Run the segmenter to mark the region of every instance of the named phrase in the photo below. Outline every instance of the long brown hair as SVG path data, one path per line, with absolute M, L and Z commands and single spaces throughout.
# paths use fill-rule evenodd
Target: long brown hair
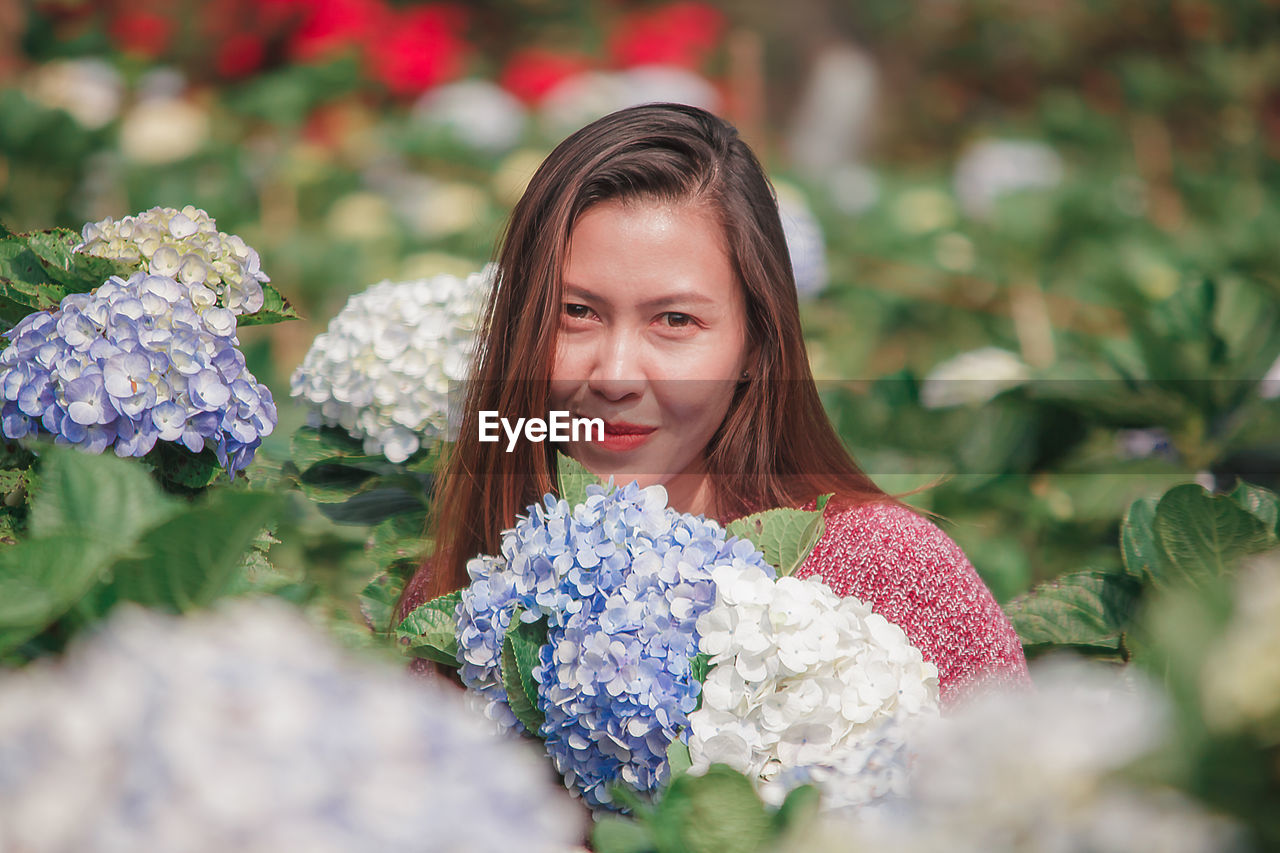
M 831 425 L 822 406 L 804 348 L 792 268 L 773 190 L 757 159 L 732 126 L 706 111 L 683 105 L 651 104 L 619 111 L 593 122 L 562 141 L 540 166 L 511 215 L 498 259 L 499 276 L 481 324 L 480 341 L 465 401 L 459 437 L 444 466 L 433 509 L 436 556 L 414 576 L 404 598 L 419 601 L 466 586 L 466 560 L 480 553 L 498 554 L 500 532 L 514 524 L 517 514 L 555 488 L 553 444 L 521 441 L 508 453 L 504 443 L 479 442 L 479 411 L 491 409 L 507 417 L 545 417 L 561 304 L 561 277 L 574 224 L 587 208 L 604 201 L 692 202 L 706 205 L 721 219 L 731 260 L 745 296 L 749 340 L 755 348 L 749 380 L 740 384 L 721 427 L 708 445 L 707 468 L 712 474 L 718 505 L 728 518 L 767 507 L 799 506 L 821 494 L 835 493 L 840 503 L 855 504 L 888 497 L 856 466 Z

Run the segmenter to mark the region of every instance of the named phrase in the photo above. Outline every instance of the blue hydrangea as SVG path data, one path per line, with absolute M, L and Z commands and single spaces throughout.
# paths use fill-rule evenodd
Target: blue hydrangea
M 658 486 L 641 489 L 634 483 L 621 488 L 589 487 L 586 503 L 574 507 L 549 495 L 504 535 L 501 558 L 481 557 L 468 564 L 472 584 L 463 591 L 458 611 L 458 640 L 463 682 L 487 698 L 489 717 L 514 726 L 501 684 L 499 666 L 502 639 L 517 609 L 527 622 L 545 618 L 549 633 L 534 672 L 547 750 L 567 784 L 595 807 L 610 803 L 609 783 L 618 780 L 639 791 L 651 791 L 666 779 L 666 748 L 685 730 L 701 689 L 690 668 L 698 649 L 697 619 L 713 605 L 717 596 L 711 570 L 720 565 L 754 566 L 772 578 L 774 571 L 750 542 L 730 538 L 716 522 L 667 508 L 665 490 Z
M 233 474 L 248 465 L 263 437 L 271 433 L 278 419 L 271 392 L 248 371 L 236 337 L 236 317 L 230 309 L 193 303 L 189 289 L 171 277 L 137 272 L 126 280 L 114 276 L 91 294 L 70 294 L 55 311 L 29 314 L 5 335 L 11 343 L 0 355 L 0 431 L 10 439 L 50 434 L 58 444 L 72 444 L 98 454 L 111 447 L 118 456 L 144 456 L 160 441 L 179 443 L 194 453 L 211 447 L 222 466 Z

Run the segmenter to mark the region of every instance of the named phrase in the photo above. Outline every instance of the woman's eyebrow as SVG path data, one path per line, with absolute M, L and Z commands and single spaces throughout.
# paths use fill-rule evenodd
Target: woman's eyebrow
M 713 305 L 718 301 L 698 291 L 677 291 L 657 296 L 639 303 L 639 307 L 646 309 L 652 309 L 672 305 Z M 588 289 L 572 283 L 564 282 L 563 287 L 564 295 L 568 297 L 600 301 L 601 296 Z

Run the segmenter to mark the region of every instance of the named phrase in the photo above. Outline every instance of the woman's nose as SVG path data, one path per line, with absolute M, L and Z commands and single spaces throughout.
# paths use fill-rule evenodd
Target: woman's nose
M 627 330 L 618 329 L 602 336 L 599 340 L 595 359 L 588 380 L 588 388 L 610 400 L 621 400 L 630 395 L 642 393 L 645 381 L 641 362 L 639 342 Z

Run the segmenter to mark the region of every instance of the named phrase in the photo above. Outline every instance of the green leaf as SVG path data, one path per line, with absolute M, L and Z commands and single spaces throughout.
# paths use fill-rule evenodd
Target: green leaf
M 269 284 L 264 283 L 262 287 L 264 296 L 264 306 L 252 314 L 241 315 L 237 321 L 239 326 L 249 326 L 273 324 L 289 320 L 302 319 L 294 308 L 276 288 Z
M 227 490 L 213 492 L 178 515 L 147 531 L 138 544 L 138 556 L 117 562 L 114 567 L 114 584 L 120 597 L 150 606 L 182 612 L 205 606 L 228 592 L 237 578 L 247 552 L 251 550 L 263 527 L 273 522 L 281 507 L 282 499 L 275 494 Z
M 1187 484 L 1170 489 L 1158 503 L 1153 531 L 1163 554 L 1163 571 L 1155 579 L 1162 583 L 1186 583 L 1200 587 L 1210 579 L 1230 576 L 1239 557 L 1268 548 L 1275 541 L 1275 531 L 1258 516 L 1240 506 L 1236 499 L 1228 495 L 1214 495 L 1196 484 Z
M 691 678 L 698 682 L 700 685 L 705 683 L 708 674 L 711 667 L 710 660 L 710 655 L 703 653 L 697 653 L 691 660 Z M 703 699 L 701 688 L 698 695 L 696 709 L 700 709 Z
M 669 743 L 666 753 L 669 774 L 668 783 L 675 778 L 688 772 L 692 765 L 689 747 L 678 738 Z
M 547 627 L 544 618 L 535 623 L 521 622 L 522 609 L 517 608 L 504 638 L 501 657 L 501 674 L 509 705 L 516 716 L 530 734 L 541 737 L 541 727 L 545 720 L 544 714 L 537 708 L 537 685 L 531 673 L 538 663 L 539 650 L 546 642 Z
M 648 828 L 640 822 L 618 816 L 605 814 L 596 819 L 591 835 L 592 849 L 598 853 L 647 853 L 658 850 Z
M 30 518 L 30 531 L 33 538 L 54 538 L 65 535 L 78 535 L 94 540 L 106 551 L 113 552 L 132 544 L 142 532 L 179 511 L 178 504 L 164 496 L 142 467 L 111 455 L 96 455 L 69 448 L 51 447 L 41 449 L 42 466 L 39 490 L 33 500 Z
M 655 837 L 661 850 L 682 850 L 691 853 L 721 853 L 725 851 L 744 853 L 761 849 L 773 837 L 773 821 L 747 778 L 740 773 L 724 765 L 712 765 L 703 776 L 683 775 L 674 780 L 668 792 L 659 804 L 653 819 Z
M 1161 562 L 1162 558 L 1160 548 L 1155 538 L 1154 525 L 1159 498 L 1140 498 L 1132 503 L 1125 514 L 1121 529 L 1121 545 L 1122 557 L 1126 571 L 1138 580 L 1151 580 L 1163 571 Z
M 296 430 L 291 440 L 291 458 L 299 471 L 305 472 L 317 465 L 326 463 L 354 468 L 377 474 L 397 473 L 400 469 L 380 454 L 366 454 L 361 441 L 354 438 L 338 427 L 313 427 L 305 426 Z
M 157 442 L 155 448 L 143 460 L 154 465 L 157 476 L 167 482 L 188 490 L 198 490 L 209 486 L 224 470 L 219 464 L 213 450 L 206 448 L 198 454 L 190 452 L 186 447 L 169 442 Z
M 585 503 L 587 496 L 587 485 L 604 485 L 602 481 L 570 456 L 558 452 L 557 459 L 559 490 L 559 497 L 567 501 L 571 507 Z
M 1064 576 L 1043 584 L 1006 604 L 1004 610 L 1024 645 L 1056 645 L 1116 649 L 1132 621 L 1141 591 L 1140 583 L 1127 575 L 1117 572 L 1084 571 Z
M 11 326 L 25 316 L 36 311 L 55 309 L 68 293 L 92 291 L 113 275 L 127 275 L 138 266 L 72 252 L 72 248 L 81 240 L 79 235 L 65 228 L 17 235 L 10 234 L 0 235 L 0 320 Z
M 69 534 L 50 539 L 31 540 L 11 546 L 0 547 L 0 652 L 16 647 L 48 626 L 87 592 L 114 555 L 87 536 Z
M 398 575 L 410 573 L 430 554 L 432 542 L 425 537 L 426 521 L 426 512 L 412 512 L 395 515 L 380 522 L 373 529 L 366 544 L 366 552 L 374 563 L 385 571 L 392 571 Z
M 1241 481 L 1229 495 L 1230 499 L 1237 505 L 1260 520 L 1266 528 L 1273 533 L 1272 542 L 1276 542 L 1275 536 L 1280 520 L 1280 495 L 1267 489 L 1249 484 Z
M 834 493 L 828 493 L 817 497 L 815 511 L 822 512 L 828 504 L 831 499 L 834 495 Z
M 775 830 L 779 833 L 802 826 L 816 819 L 819 811 L 821 795 L 817 785 L 801 785 L 791 790 L 773 817 Z
M 395 629 L 397 640 L 413 655 L 456 667 L 458 666 L 456 633 L 457 627 L 455 613 L 462 591 L 455 591 L 428 601 L 416 608 L 405 617 Z
M 825 524 L 821 510 L 811 511 L 788 508 L 778 508 L 757 513 L 734 520 L 727 525 L 727 533 L 751 541 L 762 553 L 767 561 L 777 569 L 780 577 L 792 575 L 802 564 L 825 531 Z
M 385 634 L 391 630 L 391 623 L 404 586 L 404 580 L 383 571 L 368 583 L 359 595 L 359 606 L 361 613 L 370 629 L 376 633 Z

